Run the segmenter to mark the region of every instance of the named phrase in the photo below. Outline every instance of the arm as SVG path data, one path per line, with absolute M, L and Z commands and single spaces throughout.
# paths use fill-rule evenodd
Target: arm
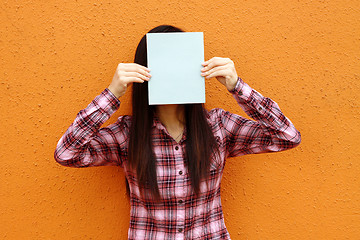
M 106 166 L 113 165 L 122 165 L 122 160 L 121 156 L 125 154 L 120 151 L 119 143 L 115 135 L 113 130 L 119 130 L 120 135 L 117 136 L 120 142 L 127 140 L 123 130 L 124 125 L 120 125 L 119 119 L 118 122 L 107 127 L 99 129 L 120 106 L 120 100 L 107 88 L 99 95 L 84 109 L 79 112 L 73 122 L 58 142 L 54 153 L 54 157 L 57 162 L 63 166 L 74 167 Z
M 238 77 L 233 61 L 227 58 L 214 57 L 202 64 L 204 67 L 201 74 L 207 78 L 216 77 L 219 82 L 223 84 L 234 97 L 243 110 L 256 121 L 247 119 L 238 115 L 227 112 L 221 109 L 218 110 L 218 122 L 220 122 L 226 144 L 227 155 L 231 157 L 247 154 L 255 153 L 272 152 L 281 151 L 296 147 L 301 141 L 301 135 L 291 122 L 281 111 L 277 103 L 268 98 L 263 97 L 260 93 L 251 88 Z
M 58 142 L 54 155 L 55 160 L 62 165 L 72 167 L 78 167 L 101 166 L 118 165 L 122 166 L 124 157 L 127 156 L 128 125 L 125 120 L 125 117 L 120 117 L 116 123 L 112 124 L 105 128 L 100 128 L 120 106 L 120 102 L 118 98 L 125 94 L 128 85 L 135 82 L 142 83 L 150 79 L 149 69 L 136 63 L 120 63 L 117 67 L 111 84 L 84 109 L 79 112 L 75 120 L 70 126 Z
M 220 112 L 220 117 L 224 130 L 224 134 L 227 141 L 226 148 L 229 157 L 233 157 L 248 154 L 252 154 L 268 152 L 275 152 L 282 151 L 293 148 L 299 145 L 301 141 L 301 137 L 300 132 L 296 129 L 292 123 L 281 111 L 277 103 L 270 99 L 264 97 L 259 93 L 247 85 L 239 76 L 236 85 L 234 89 L 229 91 L 233 95 L 237 102 L 247 115 L 257 121 L 255 121 L 244 118 L 238 115 L 223 111 Z

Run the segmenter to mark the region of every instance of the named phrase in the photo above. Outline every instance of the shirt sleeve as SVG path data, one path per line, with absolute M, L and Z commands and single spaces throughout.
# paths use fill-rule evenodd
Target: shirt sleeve
M 237 83 L 234 89 L 230 92 L 247 115 L 255 120 L 251 120 L 235 114 L 222 110 L 220 114 L 221 120 L 224 130 L 224 134 L 226 138 L 226 149 L 228 158 L 247 154 L 255 154 L 269 152 L 275 152 L 282 151 L 293 148 L 300 144 L 301 140 L 301 134 L 294 126 L 290 120 L 282 113 L 277 103 L 269 98 L 264 97 L 238 77 Z
M 74 121 L 63 135 L 58 142 L 54 153 L 54 157 L 57 162 L 64 166 L 82 168 L 80 167 L 101 166 L 122 165 L 122 157 L 124 154 L 121 150 L 120 143 L 126 141 L 126 135 L 124 132 L 124 124 L 121 126 L 121 116 L 117 122 L 104 128 L 100 128 L 120 106 L 120 101 L 107 87 L 84 109 L 79 111 Z M 115 132 L 118 134 L 115 136 Z

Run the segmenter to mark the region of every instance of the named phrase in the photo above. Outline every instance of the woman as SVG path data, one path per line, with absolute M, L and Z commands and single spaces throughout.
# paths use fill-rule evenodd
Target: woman
M 203 63 L 203 69 L 198 73 L 207 78 L 215 77 L 233 96 L 241 108 L 255 120 L 250 120 L 220 109 L 205 110 L 202 104 L 166 105 L 148 106 L 148 82 L 152 76 L 147 66 L 146 36 L 144 35 L 137 48 L 134 63 L 120 63 L 109 86 L 105 89 L 84 109 L 79 112 L 75 120 L 59 141 L 54 156 L 56 161 L 62 165 L 72 167 L 84 167 L 117 165 L 123 168 L 129 185 L 131 209 L 128 239 L 230 239 L 224 220 L 220 197 L 220 185 L 226 158 L 258 153 L 283 151 L 297 146 L 301 140 L 300 134 L 288 118 L 284 116 L 275 102 L 263 96 L 250 87 L 238 76 L 233 62 L 227 58 L 214 57 Z M 123 97 L 130 83 L 134 83 L 132 96 L 133 112 L 132 116 L 120 116 L 116 122 L 104 128 L 99 128 L 121 106 L 118 98 Z M 182 32 L 181 29 L 168 25 L 161 25 L 148 32 Z

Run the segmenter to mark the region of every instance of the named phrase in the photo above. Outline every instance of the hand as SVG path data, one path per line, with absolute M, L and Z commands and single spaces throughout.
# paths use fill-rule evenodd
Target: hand
M 143 66 L 136 63 L 120 63 L 118 65 L 112 81 L 108 88 L 114 95 L 118 98 L 124 95 L 126 91 L 128 84 L 134 82 L 138 83 L 142 83 L 149 80 L 151 76 L 149 73 L 150 71 L 149 69 Z
M 207 78 L 216 77 L 217 80 L 221 83 L 230 91 L 234 89 L 236 85 L 238 77 L 235 67 L 234 62 L 230 59 L 228 58 L 214 57 L 209 60 L 201 64 L 205 67 L 200 70 L 202 71 L 201 76 L 203 76 Z

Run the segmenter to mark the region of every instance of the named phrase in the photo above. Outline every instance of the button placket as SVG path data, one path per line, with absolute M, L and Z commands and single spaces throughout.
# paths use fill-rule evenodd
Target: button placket
M 184 200 L 186 190 L 184 189 L 186 188 L 185 183 L 185 168 L 183 156 L 181 150 L 181 145 L 176 145 L 174 148 L 175 155 L 177 155 L 181 161 L 179 161 L 177 166 L 176 173 L 178 181 L 176 181 L 177 183 L 177 188 L 178 186 L 176 197 L 176 204 L 178 205 L 177 210 L 177 231 L 179 235 L 179 239 L 182 239 L 184 236 L 185 214 L 185 206 L 183 198 Z
M 184 202 L 186 191 L 185 181 L 186 181 L 184 160 L 182 151 L 183 147 L 181 143 L 177 143 L 172 146 L 173 150 L 173 153 L 176 159 L 176 168 L 174 174 L 176 175 L 175 192 L 175 200 L 174 204 L 178 205 L 176 213 L 177 227 L 176 225 L 178 235 L 176 239 L 183 239 L 184 237 L 185 214 L 185 206 Z
M 178 173 L 179 173 L 181 181 L 178 181 L 179 186 L 178 190 L 179 190 L 176 195 L 178 207 L 177 208 L 177 214 L 178 228 L 178 232 L 181 233 L 183 232 L 183 227 L 185 223 L 185 207 L 184 200 L 183 200 L 185 196 L 185 187 L 183 179 L 184 181 L 185 179 L 184 173 L 181 169 Z

